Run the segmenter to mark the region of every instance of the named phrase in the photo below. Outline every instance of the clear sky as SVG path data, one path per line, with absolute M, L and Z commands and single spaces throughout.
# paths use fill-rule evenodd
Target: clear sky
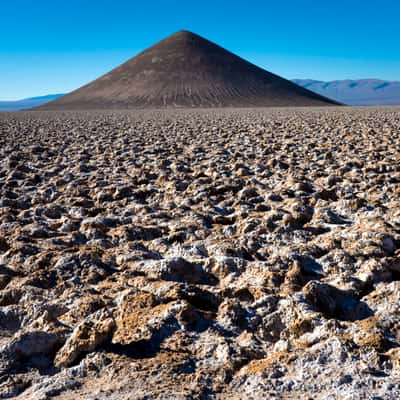
M 287 78 L 311 78 L 321 80 L 373 78 L 400 80 L 400 0 L 280 0 L 276 1 L 262 0 L 245 1 L 225 0 L 148 0 L 0 0 L 0 100 L 9 100 L 53 93 L 66 93 L 96 78 L 169 34 L 182 29 L 191 30 L 215 42 L 260 66 Z

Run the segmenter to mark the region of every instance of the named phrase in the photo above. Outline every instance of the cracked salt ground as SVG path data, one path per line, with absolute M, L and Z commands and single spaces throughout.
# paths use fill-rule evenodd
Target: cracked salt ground
M 266 109 L 176 111 L 19 113 L 0 116 L 0 398 L 36 399 L 309 399 L 398 399 L 400 395 L 400 198 L 400 113 L 398 108 L 342 109 Z

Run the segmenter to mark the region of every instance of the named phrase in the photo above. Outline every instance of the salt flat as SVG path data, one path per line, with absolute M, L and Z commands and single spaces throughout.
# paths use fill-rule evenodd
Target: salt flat
M 254 109 L 160 111 L 36 112 L 0 114 L 0 398 L 29 399 L 300 399 L 305 398 L 398 399 L 400 395 L 400 250 L 400 108 Z

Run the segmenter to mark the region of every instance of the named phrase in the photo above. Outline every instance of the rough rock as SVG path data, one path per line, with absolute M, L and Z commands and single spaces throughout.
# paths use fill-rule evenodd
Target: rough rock
M 319 399 L 400 399 L 400 247 L 400 112 L 395 108 L 292 109 L 278 109 L 69 112 L 2 114 L 0 125 L 0 397 L 26 399 L 194 399 Z

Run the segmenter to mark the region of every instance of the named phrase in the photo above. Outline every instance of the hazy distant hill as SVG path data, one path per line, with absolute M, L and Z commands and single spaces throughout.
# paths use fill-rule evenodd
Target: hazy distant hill
M 343 103 L 351 105 L 400 105 L 400 82 L 394 81 L 389 81 L 374 79 L 352 80 L 340 80 L 327 82 L 308 79 L 294 79 L 293 82 L 317 93 Z
M 58 98 L 64 95 L 62 94 L 51 94 L 49 95 L 29 98 L 16 101 L 0 101 L 0 111 L 14 111 L 32 108 L 41 105 Z

